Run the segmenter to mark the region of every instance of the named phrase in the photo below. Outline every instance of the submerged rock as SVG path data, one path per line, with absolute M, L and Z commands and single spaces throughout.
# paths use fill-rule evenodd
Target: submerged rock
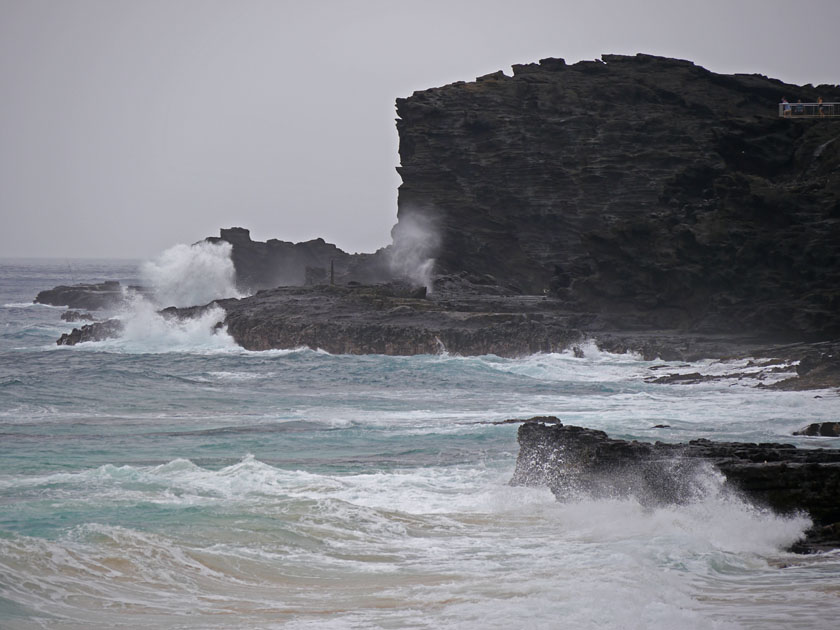
M 683 444 L 650 443 L 609 438 L 605 432 L 576 426 L 565 426 L 553 417 L 550 423 L 527 421 L 520 426 L 518 434 L 520 449 L 511 485 L 547 486 L 558 499 L 567 500 L 582 496 L 615 498 L 633 496 L 645 504 L 683 503 L 702 498 L 708 490 L 707 476 L 710 472 L 724 476 L 726 487 L 756 503 L 783 514 L 807 512 L 814 524 L 794 550 L 807 551 L 840 547 L 840 449 L 799 449 L 789 444 L 713 442 L 702 438 Z

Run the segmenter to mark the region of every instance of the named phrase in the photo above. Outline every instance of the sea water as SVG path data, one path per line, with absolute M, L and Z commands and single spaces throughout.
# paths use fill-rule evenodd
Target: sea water
M 0 629 L 224 628 L 500 628 L 698 628 L 836 628 L 840 612 L 840 554 L 795 555 L 785 551 L 809 526 L 807 515 L 776 515 L 720 491 L 721 480 L 710 473 L 707 494 L 684 506 L 651 508 L 631 499 L 557 502 L 547 489 L 508 486 L 518 450 L 515 425 L 491 423 L 546 414 L 628 439 L 681 441 L 701 437 L 717 440 L 780 441 L 806 446 L 840 446 L 838 439 L 792 437 L 792 431 L 809 423 L 839 419 L 840 399 L 833 391 L 783 392 L 756 388 L 759 376 L 678 386 L 645 382 L 664 371 L 749 372 L 748 362 L 671 364 L 584 348 L 584 357 L 554 353 L 518 359 L 441 355 L 406 357 L 333 355 L 306 349 L 248 353 L 222 330 L 213 332 L 221 311 L 181 325 L 158 317 L 154 306 L 137 299 L 120 313 L 127 330 L 121 339 L 59 348 L 54 340 L 75 325 L 60 321 L 61 308 L 31 304 L 37 291 L 57 285 L 119 279 L 125 284 L 179 273 L 179 264 L 144 267 L 132 261 L 0 260 Z

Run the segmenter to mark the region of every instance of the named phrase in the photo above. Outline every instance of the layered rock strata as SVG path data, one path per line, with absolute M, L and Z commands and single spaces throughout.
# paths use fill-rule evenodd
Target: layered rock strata
M 547 486 L 560 501 L 585 497 L 615 498 L 632 496 L 649 505 L 684 503 L 703 498 L 709 492 L 708 473 L 722 474 L 725 479 L 725 490 L 736 492 L 758 504 L 783 514 L 806 512 L 812 518 L 813 526 L 795 549 L 805 551 L 840 547 L 840 449 L 801 449 L 789 444 L 765 443 L 761 444 L 714 442 L 705 439 L 693 440 L 684 444 L 649 443 L 608 438 L 605 432 L 574 426 L 564 426 L 557 418 L 549 417 L 523 422 L 518 431 L 520 450 L 511 485 Z

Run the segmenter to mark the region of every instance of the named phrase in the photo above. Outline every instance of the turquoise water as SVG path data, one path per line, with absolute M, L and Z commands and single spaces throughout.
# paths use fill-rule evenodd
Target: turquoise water
M 799 557 L 783 552 L 809 525 L 805 516 L 777 517 L 720 492 L 720 480 L 710 474 L 708 497 L 686 507 L 649 509 L 632 500 L 558 503 L 546 489 L 508 487 L 518 449 L 515 426 L 487 422 L 552 414 L 566 422 L 603 429 L 616 436 L 680 441 L 695 438 L 787 441 L 813 447 L 813 439 L 790 437 L 792 430 L 810 422 L 836 420 L 840 407 L 836 392 L 760 392 L 750 380 L 674 387 L 643 382 L 661 362 L 603 353 L 588 344 L 583 360 L 562 353 L 524 358 L 337 356 L 309 350 L 246 352 L 212 327 L 222 314 L 180 325 L 164 322 L 148 304 L 136 302 L 119 314 L 127 324 L 124 338 L 69 348 L 55 346 L 55 338 L 74 327 L 58 319 L 63 309 L 30 304 L 37 291 L 59 284 L 120 279 L 125 284 L 139 281 L 136 261 L 0 261 L 0 628 L 834 628 L 840 608 L 840 555 Z M 704 362 L 681 370 L 728 371 L 734 366 Z M 820 440 L 819 445 L 840 446 L 840 440 Z

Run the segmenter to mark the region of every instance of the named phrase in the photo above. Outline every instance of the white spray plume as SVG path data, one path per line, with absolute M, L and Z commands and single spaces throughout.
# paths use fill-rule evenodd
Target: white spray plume
M 153 300 L 162 307 L 170 306 L 183 307 L 206 304 L 216 299 L 235 297 L 242 297 L 235 286 L 235 269 L 231 259 L 232 245 L 224 241 L 218 243 L 200 242 L 192 245 L 178 244 L 166 250 L 155 260 L 144 263 L 141 267 L 140 272 L 142 283 L 153 291 Z
M 158 312 L 155 306 L 140 295 L 135 295 L 130 298 L 125 311 L 120 317 L 123 323 L 123 331 L 119 338 L 103 342 L 116 351 L 135 354 L 178 352 L 203 354 L 225 352 L 234 352 L 240 349 L 224 327 L 218 325 L 224 320 L 225 312 L 221 307 L 214 306 L 192 318 L 165 317 Z
M 431 292 L 435 258 L 440 246 L 441 239 L 433 218 L 427 213 L 415 210 L 402 216 L 392 230 L 393 244 L 390 249 L 388 260 L 392 273 L 423 285 Z

